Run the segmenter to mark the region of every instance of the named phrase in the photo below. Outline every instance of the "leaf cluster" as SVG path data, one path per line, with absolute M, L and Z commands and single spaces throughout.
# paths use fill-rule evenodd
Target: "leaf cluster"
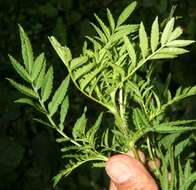
M 196 94 L 196 86 L 183 88 L 179 87 L 173 96 L 170 90 L 169 85 L 171 76 L 169 75 L 165 83 L 161 86 L 156 83 L 157 78 L 154 72 L 158 60 L 175 58 L 180 55 L 188 52 L 185 47 L 193 43 L 191 40 L 181 40 L 182 31 L 181 27 L 175 27 L 175 18 L 170 18 L 162 30 L 157 16 L 152 24 L 150 34 L 147 33 L 143 23 L 137 24 L 125 24 L 127 19 L 130 17 L 136 6 L 136 1 L 127 6 L 115 22 L 111 11 L 107 8 L 108 27 L 96 14 L 97 25 L 90 23 L 98 35 L 92 37 L 87 35 L 87 41 L 85 41 L 82 52 L 79 57 L 73 58 L 70 49 L 66 46 L 62 46 L 54 37 L 50 37 L 49 40 L 68 70 L 69 74 L 62 82 L 58 88 L 53 92 L 53 66 L 47 67 L 45 57 L 43 53 L 35 58 L 34 57 L 30 42 L 24 30 L 19 25 L 22 49 L 23 64 L 21 64 L 10 55 L 10 61 L 16 71 L 26 82 L 28 86 L 19 83 L 11 79 L 8 79 L 14 87 L 27 97 L 15 101 L 18 103 L 24 103 L 32 106 L 45 115 L 45 120 L 35 119 L 36 121 L 41 123 L 56 130 L 62 137 L 56 140 L 62 144 L 63 157 L 71 159 L 69 163 L 54 179 L 55 186 L 62 176 L 66 176 L 79 166 L 89 161 L 93 161 L 95 167 L 103 166 L 109 155 L 114 152 L 125 153 L 131 150 L 139 160 L 136 149 L 142 144 L 147 154 L 151 160 L 158 156 L 162 161 L 162 166 L 159 170 L 157 167 L 154 173 L 162 189 L 177 189 L 186 190 L 192 185 L 196 177 L 195 173 L 191 173 L 190 161 L 187 162 L 183 171 L 179 155 L 184 146 L 188 140 L 173 148 L 168 145 L 165 152 L 162 151 L 162 144 L 156 142 L 159 136 L 166 134 L 174 135 L 195 129 L 195 120 L 185 120 L 171 121 L 167 116 L 166 111 L 169 106 L 182 100 L 183 99 Z M 105 107 L 114 117 L 115 124 L 112 129 L 106 127 L 101 135 L 98 131 L 102 122 L 103 112 L 99 115 L 95 123 L 91 128 L 87 127 L 88 123 L 86 115 L 87 108 L 85 108 L 82 115 L 78 118 L 73 127 L 71 137 L 64 133 L 64 123 L 69 108 L 68 87 L 70 78 L 78 89 L 86 96 Z M 168 174 L 171 171 L 172 178 L 171 183 L 168 179 Z M 178 163 L 177 167 L 174 163 L 177 158 Z M 180 174 L 174 171 L 178 170 Z

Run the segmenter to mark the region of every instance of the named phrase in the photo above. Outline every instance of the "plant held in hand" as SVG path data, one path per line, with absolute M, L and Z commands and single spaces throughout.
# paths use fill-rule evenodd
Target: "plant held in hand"
M 153 171 L 156 179 L 161 188 L 165 190 L 189 190 L 196 178 L 196 172 L 192 173 L 191 169 L 190 160 L 183 165 L 180 158 L 180 155 L 190 139 L 188 138 L 174 145 L 175 140 L 184 132 L 196 129 L 194 126 L 196 120 L 185 120 L 171 121 L 166 113 L 167 108 L 173 104 L 178 102 L 185 98 L 196 94 L 196 86 L 183 88 L 179 87 L 173 96 L 169 90 L 170 74 L 164 84 L 157 83 L 156 73 L 154 71 L 159 60 L 176 58 L 180 55 L 188 52 L 184 47 L 193 43 L 193 41 L 178 39 L 182 34 L 182 29 L 179 27 L 174 27 L 175 23 L 175 18 L 170 18 L 162 30 L 160 26 L 158 17 L 156 17 L 152 25 L 150 34 L 147 34 L 144 24 L 124 24 L 136 7 L 136 1 L 127 6 L 115 21 L 109 9 L 107 9 L 108 26 L 96 15 L 97 24 L 90 23 L 98 35 L 92 37 L 87 36 L 88 42 L 85 42 L 81 53 L 79 57 L 73 58 L 70 50 L 67 46 L 63 46 L 53 37 L 49 38 L 50 42 L 68 70 L 69 74 L 62 82 L 58 88 L 52 94 L 53 84 L 53 66 L 47 68 L 45 57 L 43 53 L 34 58 L 30 42 L 22 27 L 19 27 L 22 47 L 22 54 L 24 65 L 21 64 L 10 55 L 10 61 L 17 73 L 27 82 L 28 86 L 20 84 L 11 79 L 8 79 L 12 85 L 27 97 L 16 100 L 17 103 L 24 103 L 32 106 L 45 115 L 45 120 L 35 119 L 37 121 L 57 131 L 61 137 L 56 141 L 63 144 L 62 153 L 64 157 L 70 160 L 69 164 L 64 167 L 54 179 L 55 186 L 61 178 L 70 174 L 74 169 L 87 162 L 91 162 L 94 167 L 102 167 L 110 155 L 116 153 L 126 153 L 131 150 L 139 160 L 137 149 L 139 148 L 144 150 L 151 160 L 159 157 L 162 163 L 161 168 L 155 168 Z M 69 108 L 68 89 L 70 78 L 76 87 L 86 96 L 107 109 L 113 116 L 115 121 L 113 128 L 104 126 L 104 131 L 101 135 L 97 132 L 101 125 L 104 113 L 100 113 L 93 126 L 87 128 L 86 106 L 80 118 L 78 118 L 73 127 L 71 137 L 64 133 L 64 123 Z M 168 173 L 171 173 L 171 179 L 168 181 Z

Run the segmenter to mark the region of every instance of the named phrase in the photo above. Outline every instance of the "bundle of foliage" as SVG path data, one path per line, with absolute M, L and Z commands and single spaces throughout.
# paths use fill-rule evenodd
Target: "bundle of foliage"
M 47 67 L 46 60 L 43 52 L 34 59 L 32 48 L 29 39 L 21 26 L 19 27 L 22 49 L 23 65 L 10 55 L 9 56 L 11 63 L 18 74 L 26 81 L 27 85 L 20 84 L 12 79 L 8 79 L 13 86 L 27 97 L 21 98 L 14 102 L 28 104 L 34 107 L 46 117 L 42 119 L 35 118 L 34 120 L 43 124 L 57 131 L 60 136 L 56 141 L 62 144 L 62 149 L 63 158 L 69 158 L 69 164 L 54 177 L 54 185 L 56 185 L 62 177 L 70 174 L 74 169 L 87 162 L 91 162 L 93 167 L 104 167 L 105 162 L 111 154 L 133 152 L 138 160 L 139 157 L 136 149 L 142 149 L 152 162 L 157 156 L 161 161 L 161 167 L 157 168 L 155 162 L 153 173 L 161 189 L 167 190 L 187 190 L 195 187 L 196 172 L 192 172 L 191 163 L 192 158 L 190 154 L 184 162 L 181 158 L 181 154 L 190 141 L 194 137 L 190 136 L 184 139 L 180 138 L 182 133 L 196 129 L 194 125 L 196 120 L 184 120 L 172 121 L 167 112 L 171 105 L 180 101 L 185 98 L 196 94 L 196 86 L 183 88 L 179 87 L 175 93 L 171 93 L 169 86 L 171 75 L 169 75 L 165 82 L 161 83 L 155 71 L 156 65 L 159 64 L 159 60 L 176 58 L 179 55 L 189 52 L 183 48 L 193 43 L 193 41 L 180 39 L 183 31 L 180 27 L 174 27 L 175 22 L 175 18 L 168 18 L 163 25 L 159 24 L 159 20 L 157 16 L 152 25 L 150 34 L 148 35 L 143 23 L 137 24 L 124 24 L 134 10 L 137 2 L 133 2 L 122 11 L 116 22 L 111 12 L 107 8 L 108 26 L 95 14 L 98 25 L 90 23 L 97 33 L 94 37 L 87 36 L 81 53 L 79 57 L 73 58 L 70 50 L 67 46 L 63 46 L 53 37 L 49 38 L 50 42 L 65 65 L 69 73 L 57 89 L 53 93 L 53 66 Z M 87 107 L 85 107 L 81 117 L 78 118 L 72 129 L 72 135 L 69 135 L 64 132 L 64 125 L 69 106 L 68 89 L 70 78 L 77 89 L 90 99 L 106 108 L 106 111 L 113 115 L 113 126 L 103 126 L 102 121 L 105 113 L 100 113 L 93 126 L 88 127 L 87 112 Z M 175 143 L 178 138 L 183 139 L 179 143 Z M 171 179 L 167 180 L 170 173 Z

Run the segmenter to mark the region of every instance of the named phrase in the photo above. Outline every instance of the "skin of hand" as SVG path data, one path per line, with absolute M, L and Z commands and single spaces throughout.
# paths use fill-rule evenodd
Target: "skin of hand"
M 130 154 L 126 155 L 127 154 L 119 154 L 111 157 L 106 163 L 106 172 L 110 178 L 111 179 L 110 186 L 109 190 L 158 190 L 158 187 L 156 183 L 150 174 L 142 163 L 136 159 Z M 142 162 L 144 163 L 145 162 L 144 157 L 141 152 L 139 154 Z

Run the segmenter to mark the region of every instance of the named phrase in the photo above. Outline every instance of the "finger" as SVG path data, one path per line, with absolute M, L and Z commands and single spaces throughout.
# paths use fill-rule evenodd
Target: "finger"
M 127 155 L 121 155 L 123 154 L 119 155 L 116 155 L 112 157 L 107 161 L 106 166 L 106 171 L 108 175 L 116 186 L 118 190 L 144 190 L 142 189 L 149 190 L 158 190 L 158 188 L 154 180 L 143 165 L 137 160 Z M 111 187 L 114 188 L 114 187 L 115 186 Z

